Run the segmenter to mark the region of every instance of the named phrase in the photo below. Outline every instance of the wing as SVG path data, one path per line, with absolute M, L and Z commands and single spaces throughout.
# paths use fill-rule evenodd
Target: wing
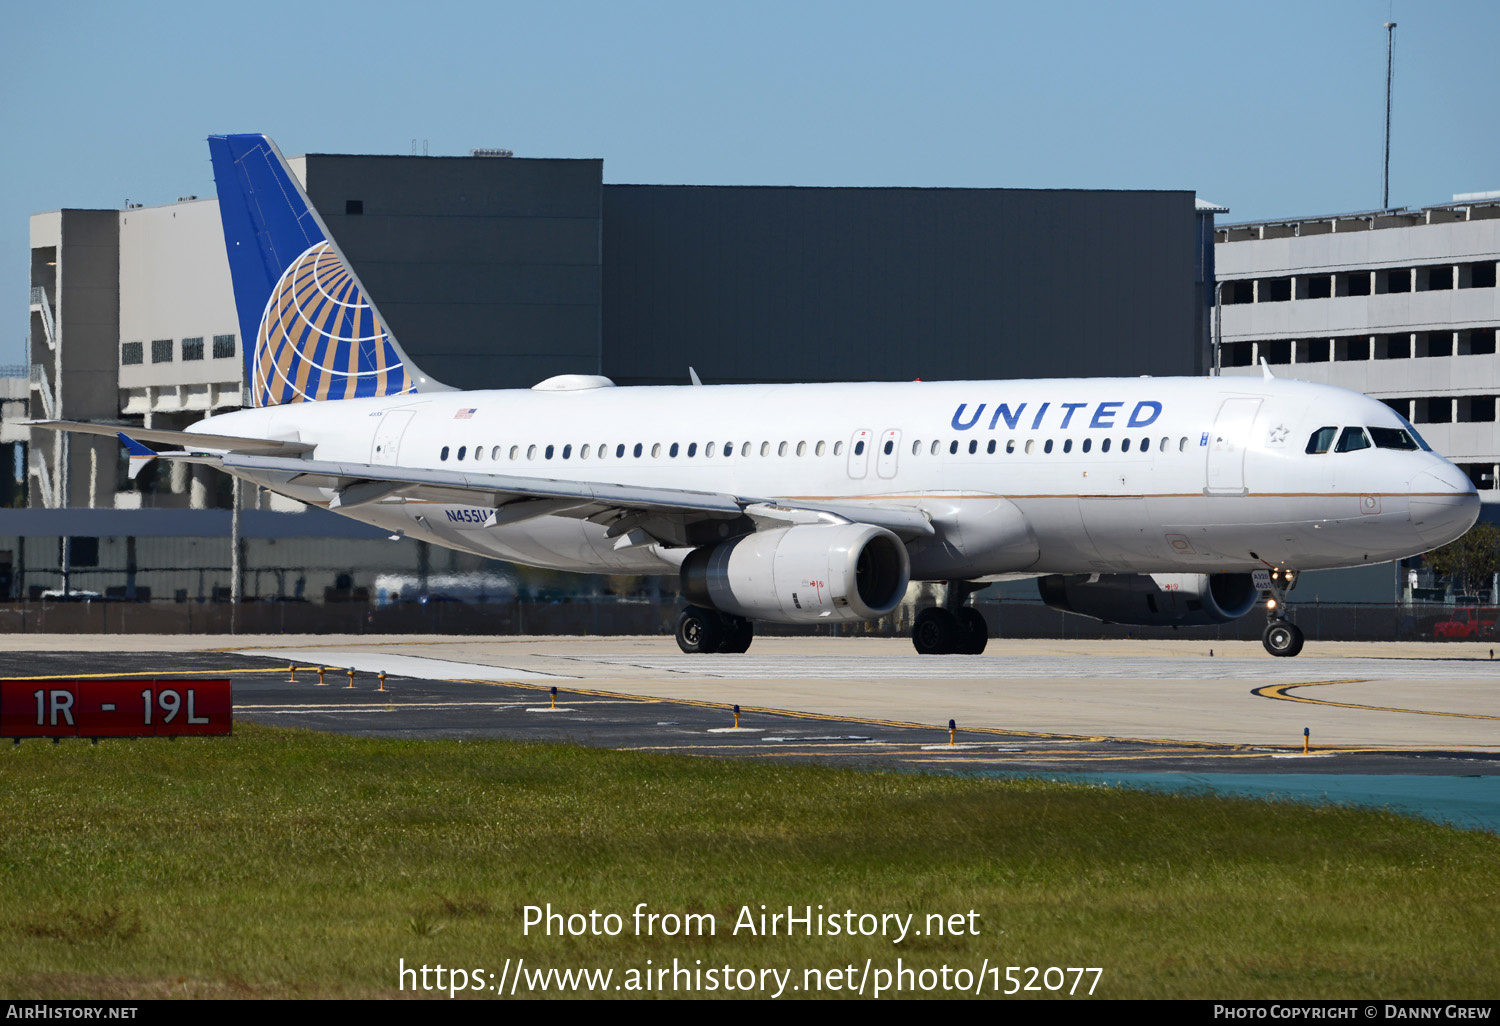
M 638 528 L 665 544 L 700 544 L 719 536 L 695 533 L 694 525 L 747 517 L 759 523 L 859 522 L 884 527 L 906 540 L 935 534 L 932 523 L 919 509 L 847 503 L 784 503 L 772 498 L 674 488 L 405 467 L 229 452 L 224 454 L 164 453 L 160 456 L 220 466 L 225 469 L 288 475 L 288 483 L 332 490 L 331 509 L 347 511 L 359 506 L 398 497 L 487 507 L 494 511 L 485 526 L 497 526 L 545 515 L 564 515 L 608 525 L 608 536 L 622 536 Z

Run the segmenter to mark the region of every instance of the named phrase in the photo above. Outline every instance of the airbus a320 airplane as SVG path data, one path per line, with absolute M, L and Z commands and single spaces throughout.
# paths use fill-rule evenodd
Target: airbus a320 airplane
M 407 357 L 273 143 L 259 134 L 209 139 L 254 408 L 209 417 L 184 432 L 47 421 L 49 427 L 122 436 L 137 468 L 157 456 L 208 464 L 292 498 L 428 542 L 504 560 L 583 573 L 677 574 L 691 604 L 680 616 L 676 639 L 685 653 L 744 652 L 756 622 L 813 623 L 866 620 L 892 613 L 913 581 L 948 581 L 947 604 L 919 614 L 912 639 L 920 653 L 981 652 L 987 627 L 966 598 L 989 581 L 1034 576 L 1048 605 L 1125 625 L 1195 625 L 1227 622 L 1249 613 L 1267 589 L 1276 601 L 1262 640 L 1273 655 L 1296 655 L 1303 635 L 1284 615 L 1286 591 L 1300 571 L 1367 564 L 1412 555 L 1458 539 L 1478 517 L 1479 497 L 1465 474 L 1430 450 L 1410 424 L 1378 400 L 1337 388 L 1272 378 L 1085 379 L 616 388 L 606 377 L 563 374 L 524 390 L 457 391 L 428 378 Z M 141 442 L 180 447 L 155 453 Z

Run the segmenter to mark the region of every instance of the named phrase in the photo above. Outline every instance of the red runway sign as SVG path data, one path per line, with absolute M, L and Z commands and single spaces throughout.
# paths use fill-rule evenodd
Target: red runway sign
M 230 680 L 102 680 L 84 679 L 16 680 L 0 680 L 0 737 L 136 737 L 231 734 L 232 720 Z

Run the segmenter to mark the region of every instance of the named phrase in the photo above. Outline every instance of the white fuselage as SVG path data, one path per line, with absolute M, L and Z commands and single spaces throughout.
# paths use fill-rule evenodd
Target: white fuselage
M 1307 453 L 1309 437 L 1321 427 L 1400 428 L 1402 421 L 1385 405 L 1347 390 L 1287 380 L 1126 378 L 786 385 L 691 386 L 454 392 L 293 404 L 230 413 L 202 421 L 194 430 L 316 444 L 311 459 L 703 491 L 780 501 L 914 509 L 929 517 L 938 534 L 909 544 L 916 579 L 982 578 L 1006 574 L 1221 572 L 1276 566 L 1305 570 L 1378 562 L 1424 551 L 1462 534 L 1478 511 L 1477 493 L 1463 473 L 1433 452 L 1368 446 L 1356 451 Z M 486 527 L 487 509 L 394 498 L 339 511 L 405 535 L 501 559 L 580 572 L 674 573 L 686 551 L 654 545 L 619 546 L 602 525 L 563 514 Z M 279 473 L 238 473 L 300 501 L 327 506 L 334 494 Z

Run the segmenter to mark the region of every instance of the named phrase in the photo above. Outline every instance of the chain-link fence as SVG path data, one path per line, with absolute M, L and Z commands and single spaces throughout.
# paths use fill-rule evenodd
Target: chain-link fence
M 672 633 L 681 605 L 674 600 L 653 601 L 633 596 L 592 599 L 475 603 L 437 600 L 379 605 L 356 602 L 253 601 L 235 605 L 225 601 L 35 601 L 0 605 L 0 633 L 191 634 L 340 634 L 537 635 L 656 635 Z M 1495 637 L 1494 610 L 1464 611 L 1453 606 L 1338 603 L 1293 603 L 1290 613 L 1309 641 L 1426 640 L 1446 634 L 1475 641 Z M 981 600 L 976 603 L 994 638 L 1076 639 L 1134 638 L 1147 639 L 1259 640 L 1267 618 L 1257 611 L 1232 623 L 1198 627 L 1144 627 L 1106 623 L 1054 610 L 1036 601 Z M 892 616 L 869 622 L 804 626 L 758 623 L 756 632 L 763 635 L 908 635 L 915 607 L 904 607 Z M 1454 630 L 1454 623 L 1465 623 L 1465 631 Z

